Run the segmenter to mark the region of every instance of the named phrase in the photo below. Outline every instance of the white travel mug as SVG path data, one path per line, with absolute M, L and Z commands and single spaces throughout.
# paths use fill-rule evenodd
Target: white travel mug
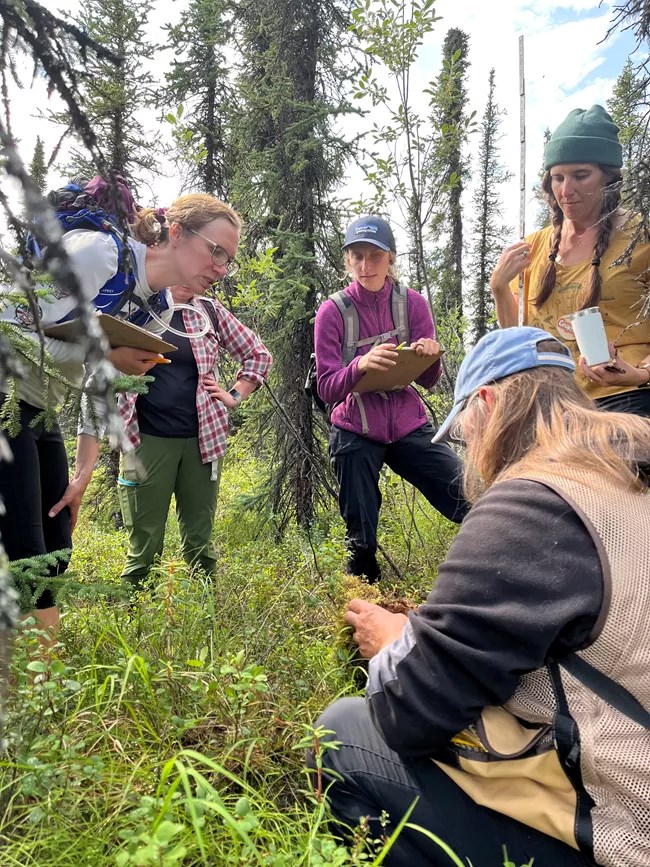
M 571 323 L 576 341 L 581 354 L 585 359 L 588 365 L 592 366 L 608 362 L 610 357 L 606 332 L 600 311 L 598 307 L 591 307 L 576 312 L 568 317 Z

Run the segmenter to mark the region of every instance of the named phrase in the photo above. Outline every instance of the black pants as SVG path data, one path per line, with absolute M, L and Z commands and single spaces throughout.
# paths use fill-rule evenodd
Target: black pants
M 66 453 L 58 424 L 47 432 L 42 423 L 30 428 L 30 423 L 41 411 L 30 405 L 20 402 L 20 430 L 17 436 L 8 439 L 13 456 L 13 462 L 0 461 L 0 492 L 5 508 L 5 514 L 0 517 L 0 536 L 10 561 L 39 555 L 62 549 L 70 549 L 72 545 L 69 508 L 65 508 L 53 518 L 48 517 L 48 512 L 61 498 L 68 485 L 68 467 Z M 57 604 L 51 589 L 46 589 L 35 601 L 35 607 L 41 609 L 49 608 Z M 54 577 L 64 573 L 68 563 L 60 561 L 48 570 L 50 576 Z M 0 405 L 5 397 L 0 394 Z
M 365 575 L 369 581 L 376 581 L 380 576 L 380 569 L 376 559 L 378 518 L 382 499 L 379 487 L 380 470 L 385 463 L 396 473 L 418 488 L 435 508 L 451 521 L 460 523 L 468 509 L 462 493 L 462 463 L 454 451 L 446 444 L 434 444 L 430 442 L 435 432 L 429 423 L 391 444 L 384 444 L 334 426 L 330 438 L 330 454 L 339 486 L 339 507 L 347 528 L 347 542 L 349 551 L 348 570 L 353 575 Z
M 595 402 L 600 408 L 612 412 L 622 412 L 635 414 L 646 417 L 650 417 L 650 388 L 644 388 L 640 389 L 635 389 L 619 394 L 597 399 Z
M 535 867 L 590 867 L 591 863 L 569 846 L 501 814 L 476 804 L 437 766 L 428 758 L 405 759 L 389 749 L 373 725 L 363 698 L 345 698 L 337 701 L 324 712 L 315 724 L 336 732 L 324 739 L 340 742 L 338 750 L 326 749 L 323 753 L 324 783 L 331 784 L 328 795 L 337 826 L 334 832 L 345 839 L 363 816 L 368 818 L 372 838 L 390 834 L 417 797 L 418 801 L 408 821 L 427 830 L 441 839 L 454 850 L 463 862 L 468 858 L 475 867 L 499 867 L 504 863 L 502 846 L 506 846 L 509 859 L 517 865 L 527 864 L 533 856 Z M 438 845 L 420 832 L 404 828 L 384 863 L 393 867 L 449 867 L 451 860 Z M 381 812 L 389 813 L 388 831 L 381 825 Z M 308 763 L 314 767 L 313 755 L 308 755 Z

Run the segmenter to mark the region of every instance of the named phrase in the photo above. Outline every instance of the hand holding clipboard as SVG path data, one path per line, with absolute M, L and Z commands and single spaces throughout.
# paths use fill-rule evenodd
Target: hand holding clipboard
M 404 387 L 410 384 L 441 357 L 444 352 L 435 340 L 426 338 L 409 347 L 401 345 L 398 347 L 393 344 L 381 344 L 372 348 L 359 362 L 359 368 L 364 374 L 354 388 L 354 392 L 359 393 L 374 391 L 385 391 Z M 423 349 L 427 350 L 425 355 Z

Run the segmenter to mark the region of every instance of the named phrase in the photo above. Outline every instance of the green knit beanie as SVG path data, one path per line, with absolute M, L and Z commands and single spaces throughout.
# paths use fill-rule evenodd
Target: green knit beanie
M 571 163 L 594 163 L 616 167 L 622 167 L 622 148 L 618 140 L 618 127 L 604 108 L 597 104 L 586 110 L 574 108 L 553 133 L 545 148 L 544 168 L 549 169 L 555 165 Z

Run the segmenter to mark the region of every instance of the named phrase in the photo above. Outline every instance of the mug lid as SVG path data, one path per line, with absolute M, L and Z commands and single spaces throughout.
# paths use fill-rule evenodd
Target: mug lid
M 567 318 L 571 321 L 578 318 L 596 313 L 600 314 L 600 310 L 598 306 L 592 306 L 594 307 L 585 308 L 578 311 L 574 313 L 568 315 Z

